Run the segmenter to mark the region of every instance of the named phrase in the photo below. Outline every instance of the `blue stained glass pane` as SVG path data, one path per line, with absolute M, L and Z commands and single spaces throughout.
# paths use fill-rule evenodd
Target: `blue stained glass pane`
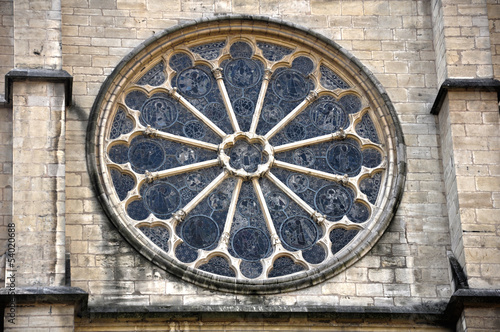
M 217 144 L 221 142 L 221 138 L 177 101 L 167 94 L 157 93 L 147 100 L 141 108 L 141 113 L 140 120 L 141 124 L 145 126 L 149 125 L 155 129 L 171 133 L 177 135 L 197 139 L 203 139 L 204 141 Z
M 218 226 L 216 222 L 212 219 L 208 217 L 199 215 L 190 217 L 182 223 L 180 233 L 183 240 L 188 244 L 193 247 L 197 249 L 204 249 L 209 247 L 213 245 L 218 239 L 220 234 Z
M 156 65 L 140 78 L 137 84 L 142 85 L 160 86 L 160 85 L 164 83 L 166 79 L 164 71 L 164 62 L 160 62 Z
M 187 101 L 206 116 L 222 130 L 227 133 L 231 133 L 233 130 L 221 95 L 217 84 L 209 67 L 202 65 L 198 65 L 194 67 L 189 67 L 172 78 L 171 84 Z M 174 103 L 179 111 L 179 117 L 178 122 L 184 125 L 190 120 L 200 121 L 176 101 Z M 214 133 L 207 126 L 205 130 L 208 136 L 203 137 L 204 141 L 212 142 L 215 140 L 221 141 L 218 137 L 213 137 Z M 196 132 L 196 128 L 187 128 L 186 132 Z M 175 123 L 168 131 L 176 130 Z M 181 135 L 186 136 L 183 132 Z
M 198 255 L 197 249 L 195 249 L 184 243 L 182 243 L 176 247 L 175 252 L 176 257 L 182 262 L 186 263 L 190 263 L 195 261 L 197 259 Z
M 370 211 L 368 207 L 366 205 L 359 202 L 355 202 L 352 207 L 347 216 L 349 220 L 355 223 L 362 223 L 368 220 L 370 216 Z
M 285 221 L 281 226 L 280 231 L 280 236 L 283 242 L 285 242 L 288 246 L 297 250 L 301 250 L 308 249 L 316 243 L 318 235 L 317 225 L 309 218 L 302 216 L 293 216 Z
M 158 170 L 156 169 L 160 168 L 165 161 L 165 152 L 162 146 L 157 142 L 153 140 L 134 140 L 131 144 L 128 153 L 128 159 L 132 165 L 134 167 L 141 172 Z
M 168 252 L 169 248 L 168 243 L 170 236 L 168 229 L 165 228 L 160 226 L 149 227 L 143 226 L 144 227 L 139 227 L 139 228 L 143 234 L 147 236 L 153 243 L 166 252 Z
M 145 208 L 142 200 L 138 200 L 130 203 L 127 207 L 127 213 L 132 219 L 137 220 L 143 220 L 147 218 L 149 216 L 150 212 Z
M 292 69 L 294 69 L 300 72 L 304 75 L 309 75 L 314 69 L 314 63 L 310 58 L 303 56 L 301 56 L 293 60 L 292 65 Z
M 344 215 L 348 213 L 352 206 L 354 198 L 354 192 L 349 188 L 335 182 L 298 173 L 288 171 L 280 168 L 272 169 L 272 173 L 285 184 L 310 206 L 314 207 L 321 213 L 327 216 L 330 221 L 339 221 Z M 301 183 L 307 183 L 308 187 L 302 191 Z M 292 184 L 292 179 L 296 182 Z
M 178 115 L 178 111 L 174 103 L 169 100 L 165 98 L 151 98 L 145 102 L 141 108 L 141 119 L 148 125 L 156 129 L 166 131 L 166 129 L 176 122 Z
M 240 270 L 242 274 L 246 277 L 251 279 L 256 278 L 262 274 L 263 268 L 262 264 L 258 261 L 242 261 L 240 265 Z
M 193 63 L 191 59 L 187 54 L 181 53 L 177 53 L 171 56 L 169 63 L 170 67 L 177 72 L 179 72 L 192 66 Z
M 278 277 L 291 274 L 305 270 L 305 269 L 302 265 L 296 264 L 295 264 L 291 258 L 287 257 L 280 257 L 278 258 L 277 258 L 273 265 L 272 269 L 268 275 L 269 278 Z
M 176 229 L 176 234 L 184 240 L 189 245 L 196 248 L 202 248 L 206 250 L 211 250 L 215 248 L 219 241 L 221 232 L 224 228 L 227 217 L 227 212 L 230 204 L 232 192 L 235 188 L 236 182 L 236 178 L 228 178 L 194 208 L 187 217 L 186 221 L 179 223 Z M 200 186 L 194 185 L 193 190 L 199 188 L 204 189 L 208 183 L 202 178 L 204 185 Z M 198 171 L 192 174 L 201 175 Z M 200 180 L 198 176 L 196 181 Z M 186 184 L 189 187 L 191 183 Z M 185 180 L 188 182 L 189 177 Z M 191 189 L 186 190 L 191 192 Z
M 230 48 L 230 53 L 233 59 L 234 58 L 251 58 L 252 54 L 254 53 L 252 48 L 249 44 L 245 42 L 240 41 L 232 44 Z
M 305 191 L 309 188 L 309 179 L 306 175 L 300 174 L 291 174 L 287 179 L 286 185 L 296 193 L 301 193 Z
M 181 72 L 176 76 L 177 78 L 176 85 L 181 93 L 189 97 L 196 98 L 201 98 L 208 94 L 212 88 L 213 81 L 210 73 L 200 68 L 187 68 Z
M 284 117 L 294 109 L 309 93 L 314 87 L 313 81 L 299 72 L 288 68 L 282 67 L 275 70 L 272 76 L 265 96 L 260 120 L 256 132 L 260 135 L 264 135 L 280 121 Z M 298 82 L 289 82 L 287 88 L 287 76 L 291 76 L 297 78 Z M 302 90 L 304 81 L 306 88 Z M 288 96 L 295 96 L 292 99 Z M 301 94 L 305 97 L 300 98 Z M 295 97 L 299 97 L 295 101 Z
M 382 156 L 380 152 L 374 149 L 367 149 L 362 151 L 363 159 L 363 166 L 370 168 L 372 168 L 376 167 L 380 165 L 382 161 Z
M 327 161 L 332 170 L 342 174 L 347 174 L 350 176 L 355 176 L 360 172 L 363 160 L 361 152 L 358 146 L 349 142 L 341 142 L 343 143 L 332 144 L 327 152 Z
M 337 228 L 339 229 L 335 229 L 330 232 L 330 239 L 332 243 L 332 245 L 331 250 L 333 254 L 335 254 L 343 248 L 357 235 L 358 231 L 359 230 L 348 230 Z
M 361 191 L 362 192 L 366 195 L 370 203 L 375 204 L 378 194 L 380 187 L 382 177 L 382 173 L 376 173 L 376 174 L 369 178 L 364 178 L 360 183 L 359 187 Z
M 360 111 L 362 106 L 361 99 L 357 96 L 352 94 L 348 94 L 341 98 L 339 101 L 343 108 L 347 113 L 352 114 L 356 113 Z
M 362 120 L 356 125 L 355 129 L 356 131 L 361 137 L 366 138 L 370 140 L 375 143 L 380 143 L 376 129 L 368 113 L 367 112 L 364 116 L 363 114 Z
M 221 49 L 225 47 L 226 43 L 225 39 L 224 41 L 218 41 L 200 45 L 190 48 L 191 51 L 196 53 L 198 54 L 203 58 L 207 60 L 213 60 L 219 57 Z
M 147 209 L 160 218 L 166 218 L 170 217 L 172 213 L 176 211 L 179 207 L 180 201 L 180 195 L 177 189 L 171 185 L 167 183 L 163 182 L 159 182 L 149 187 L 144 194 L 144 202 Z
M 231 244 L 233 249 L 237 256 L 245 260 L 253 261 L 257 261 L 264 258 L 268 255 L 271 248 L 271 243 L 269 238 L 266 233 L 261 230 L 257 228 L 249 227 L 245 227 L 240 229 L 236 232 L 232 238 Z
M 325 215 L 334 219 L 340 218 L 349 212 L 352 206 L 353 202 L 353 198 L 352 191 L 341 185 L 332 183 L 320 189 L 317 193 L 315 199 L 316 206 L 319 211 Z
M 147 99 L 148 98 L 146 94 L 141 91 L 135 90 L 134 90 L 127 94 L 125 98 L 125 104 L 130 108 L 134 110 L 140 110 L 142 106 Z
M 236 117 L 241 130 L 245 131 L 249 130 L 252 118 L 255 108 L 262 83 L 262 79 L 264 71 L 264 64 L 257 60 L 242 58 L 237 58 L 224 61 L 221 66 L 224 68 L 223 73 L 223 79 Z
M 248 172 L 253 172 L 257 171 L 259 165 L 266 162 L 267 158 L 262 153 L 263 146 L 257 143 L 252 144 L 247 142 L 244 140 L 238 140 L 235 145 L 226 151 L 226 153 L 230 158 L 230 165 L 236 169 L 243 169 Z
M 124 164 L 128 162 L 128 152 L 129 148 L 125 145 L 121 144 L 117 145 L 115 145 L 111 147 L 108 153 L 109 158 L 115 163 L 120 164 Z
M 234 277 L 236 276 L 235 272 L 231 269 L 228 262 L 223 257 L 217 256 L 209 260 L 209 262 L 198 267 L 200 268 L 198 269 L 208 272 L 219 275 L 230 277 Z
M 326 257 L 326 253 L 324 248 L 321 245 L 317 244 L 315 245 L 309 249 L 302 251 L 302 255 L 304 259 L 308 262 L 312 264 L 318 264 L 324 261 Z
M 275 136 L 271 138 L 270 143 L 277 146 L 282 144 L 289 143 L 305 139 L 316 137 L 324 134 L 336 132 L 342 128 L 347 128 L 349 125 L 349 119 L 347 114 L 333 96 L 322 96 L 316 100 L 303 111 L 293 120 L 279 132 Z
M 224 68 L 224 74 L 230 84 L 236 87 L 243 88 L 248 88 L 253 86 L 258 83 L 262 76 L 261 64 L 256 61 L 250 59 L 240 58 L 236 58 L 238 59 L 231 60 L 225 63 Z
M 133 189 L 135 185 L 135 181 L 134 180 L 130 175 L 121 173 L 120 171 L 113 169 L 111 169 L 110 174 L 111 172 L 111 176 L 113 183 L 114 187 L 119 198 L 121 200 L 125 199 L 129 191 Z
M 236 207 L 236 211 L 231 228 L 230 236 L 231 244 L 228 249 L 232 256 L 239 258 L 242 256 L 248 260 L 256 260 L 259 256 L 265 255 L 261 258 L 267 257 L 271 252 L 271 247 L 270 238 L 264 217 L 257 197 L 254 192 L 253 186 L 250 181 L 243 181 Z M 245 240 L 246 235 L 254 237 L 262 237 L 257 243 L 258 245 L 251 249 L 252 244 Z M 250 254 L 245 254 L 243 249 L 249 247 Z M 243 229 L 239 235 L 236 234 Z
M 279 97 L 283 99 L 288 101 L 292 101 L 303 100 L 308 94 L 310 90 L 310 86 L 309 83 L 302 73 L 291 69 L 286 69 L 280 73 L 276 76 L 276 80 L 273 81 L 272 86 L 274 93 Z
M 348 89 L 349 85 L 342 80 L 339 76 L 326 66 L 320 66 L 320 70 L 321 74 L 320 82 L 323 87 L 333 90 L 338 88 L 343 89 Z
M 257 42 L 257 45 L 262 51 L 263 56 L 268 60 L 273 61 L 278 61 L 282 59 L 283 59 L 283 57 L 292 53 L 293 49 L 275 44 L 266 42 Z
M 136 136 L 131 142 L 131 147 L 134 147 L 134 151 L 130 154 L 137 158 L 142 154 L 146 155 L 146 161 L 138 160 L 131 162 L 132 169 L 139 173 L 143 173 L 146 169 L 150 171 L 155 170 L 157 171 L 177 167 L 191 164 L 208 160 L 212 160 L 217 158 L 217 152 L 189 146 L 171 141 L 143 136 Z M 123 145 L 115 145 L 110 150 L 109 156 L 115 163 L 125 163 L 129 161 L 129 150 L 127 146 Z M 158 149 L 159 145 L 162 151 L 164 162 L 158 166 L 160 160 L 153 159 L 154 155 Z M 140 147 L 147 147 L 152 146 L 151 150 L 140 151 Z M 158 159 L 162 154 L 158 154 Z M 147 158 L 151 158 L 148 163 Z
M 124 110 L 120 108 L 117 112 L 113 121 L 110 133 L 110 138 L 113 139 L 118 138 L 120 135 L 125 134 L 131 132 L 134 126 L 134 124 L 132 120 L 126 116 L 126 114 Z

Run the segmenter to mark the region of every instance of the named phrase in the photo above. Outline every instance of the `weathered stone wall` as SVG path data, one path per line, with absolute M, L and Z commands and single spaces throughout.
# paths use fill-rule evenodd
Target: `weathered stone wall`
M 1 0 L 0 3 L 0 99 L 1 101 L 4 94 L 4 88 L 5 74 L 13 68 L 13 54 L 14 50 L 13 45 L 14 44 L 13 37 L 14 30 L 13 23 L 13 0 Z
M 259 1 L 201 1 L 75 1 L 64 0 L 62 4 L 63 18 L 63 68 L 74 76 L 74 105 L 68 112 L 66 127 L 67 142 L 66 167 L 66 208 L 68 249 L 71 254 L 71 284 L 91 293 L 91 305 L 104 306 L 109 304 L 130 305 L 225 305 L 248 304 L 288 305 L 433 306 L 448 300 L 450 289 L 446 253 L 450 244 L 436 121 L 429 111 L 437 90 L 437 82 L 430 3 L 426 1 Z M 382 239 L 366 257 L 344 272 L 323 284 L 297 292 L 263 297 L 252 297 L 211 292 L 185 283 L 147 262 L 126 243 L 103 214 L 91 188 L 85 162 L 85 133 L 89 111 L 103 81 L 121 59 L 138 44 L 155 33 L 174 25 L 223 13 L 241 13 L 271 16 L 299 24 L 325 35 L 349 50 L 370 69 L 385 87 L 399 115 L 408 149 L 408 173 L 404 197 L 396 217 Z
M 67 332 L 74 331 L 74 307 L 70 305 L 21 305 L 16 308 L 16 324 L 9 324 L 8 322 L 5 324 L 4 331 L 13 332 L 38 331 L 62 331 Z

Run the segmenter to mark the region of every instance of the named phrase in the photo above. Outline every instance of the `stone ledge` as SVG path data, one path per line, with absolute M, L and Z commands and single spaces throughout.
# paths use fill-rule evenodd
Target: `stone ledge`
M 456 290 L 450 299 L 445 311 L 445 314 L 448 319 L 452 321 L 457 321 L 465 308 L 470 307 L 500 307 L 500 289 L 460 289 Z
M 452 327 L 453 325 L 443 313 L 446 302 L 442 302 L 442 306 L 396 307 L 328 306 L 289 306 L 279 305 L 275 306 L 253 305 L 232 305 L 180 306 L 129 306 L 123 307 L 110 305 L 106 306 L 90 306 L 86 318 L 93 319 L 141 318 L 145 319 L 152 318 L 181 319 L 185 318 L 190 320 L 194 319 L 201 321 L 205 319 L 214 320 L 228 320 L 275 319 L 307 318 L 308 321 L 339 320 L 349 320 L 364 321 L 374 323 L 382 323 L 396 319 L 400 323 Z
M 13 82 L 32 81 L 57 83 L 64 83 L 65 87 L 65 102 L 66 106 L 71 105 L 72 99 L 72 88 L 73 78 L 69 73 L 64 70 L 36 69 L 14 69 L 5 74 L 5 95 L 4 97 L 6 105 L 11 105 L 13 98 L 13 87 L 12 89 Z
M 442 84 L 437 95 L 432 107 L 430 113 L 434 115 L 438 115 L 440 111 L 445 98 L 449 90 L 466 89 L 472 89 L 476 91 L 482 91 L 497 92 L 499 95 L 499 102 L 500 100 L 500 81 L 493 79 L 446 79 Z
M 16 304 L 28 304 L 32 305 L 39 304 L 71 304 L 75 305 L 75 314 L 79 315 L 83 312 L 87 312 L 88 293 L 77 287 L 16 287 L 14 290 L 15 294 L 9 294 L 13 290 L 9 288 L 0 288 L 0 310 L 11 305 L 13 298 Z

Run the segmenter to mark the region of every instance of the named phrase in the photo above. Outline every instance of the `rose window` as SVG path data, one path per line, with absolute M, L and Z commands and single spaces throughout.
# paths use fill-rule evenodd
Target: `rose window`
M 382 234 L 394 212 L 401 187 L 404 150 L 391 104 L 371 76 L 363 71 L 331 42 L 319 42 L 300 29 L 298 34 L 270 29 L 270 22 L 260 22 L 262 29 L 254 29 L 255 22 L 227 21 L 207 23 L 198 32 L 191 27 L 167 32 L 160 38 L 155 38 L 136 51 L 114 71 L 103 87 L 93 110 L 89 144 L 89 163 L 103 207 L 125 238 L 149 259 L 169 271 L 197 284 L 226 291 L 267 293 L 299 288 L 316 283 L 346 268 L 369 250 Z M 227 26 L 221 33 L 209 33 L 220 28 L 220 23 Z

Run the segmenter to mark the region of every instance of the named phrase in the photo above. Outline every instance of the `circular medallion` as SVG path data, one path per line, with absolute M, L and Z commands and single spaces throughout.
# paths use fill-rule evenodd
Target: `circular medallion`
M 267 195 L 266 198 L 267 203 L 270 210 L 275 211 L 283 210 L 287 207 L 289 202 L 288 197 L 284 193 L 275 191 L 277 192 L 272 192 Z
M 255 61 L 249 59 L 239 58 L 241 59 L 232 60 L 225 66 L 224 71 L 225 76 L 230 83 L 234 86 L 241 88 L 248 88 L 254 86 L 259 80 L 261 76 L 261 72 L 259 67 Z
M 177 109 L 173 103 L 164 98 L 151 98 L 142 105 L 141 112 L 141 117 L 146 124 L 156 129 L 162 130 L 169 127 L 176 121 L 177 117 Z
M 181 92 L 189 97 L 195 98 L 199 98 L 203 97 L 209 93 L 212 87 L 212 80 L 207 73 L 200 69 L 196 68 L 190 68 L 185 70 L 180 73 L 177 79 L 177 86 L 180 91 Z
M 313 152 L 309 149 L 301 149 L 293 152 L 292 158 L 295 164 L 300 166 L 307 167 L 313 166 L 315 162 L 315 157 Z
M 159 183 L 154 185 L 147 189 L 144 195 L 144 202 L 148 210 L 150 211 L 158 217 L 166 217 L 177 210 L 179 206 L 180 202 L 180 196 L 177 190 L 171 185 L 167 183 Z
M 141 142 L 134 141 L 131 145 L 128 151 L 128 158 L 130 162 L 134 167 L 143 172 L 147 170 L 148 171 L 152 171 L 156 170 L 164 163 L 165 159 L 165 153 L 161 145 L 154 141 L 150 140 L 140 141 Z
M 225 106 L 217 102 L 212 102 L 214 103 L 209 103 L 204 109 L 204 113 L 208 118 L 217 123 L 224 121 L 227 116 L 226 113 Z
M 284 113 L 282 109 L 279 105 L 273 104 L 269 104 L 265 106 L 264 106 L 261 112 L 262 119 L 267 123 L 273 125 L 277 124 L 284 116 Z
M 246 98 L 238 98 L 234 103 L 233 107 L 236 114 L 243 117 L 252 117 L 254 110 L 254 104 L 250 99 Z
M 226 209 L 229 205 L 230 201 L 230 198 L 228 194 L 218 191 L 216 191 L 210 195 L 208 200 L 209 204 L 212 209 L 217 211 Z
M 333 184 L 324 187 L 320 189 L 316 195 L 315 200 L 316 206 L 321 213 L 329 217 L 336 218 L 341 217 L 347 213 L 348 213 L 353 203 L 351 194 L 349 192 L 346 188 L 337 184 Z
M 216 223 L 212 219 L 205 216 L 198 215 L 191 217 L 185 221 L 182 225 L 181 230 L 182 239 L 188 244 L 192 247 L 199 249 L 204 249 L 209 247 L 213 245 L 217 240 L 219 236 L 219 229 Z
M 202 139 L 205 135 L 205 129 L 203 125 L 199 122 L 196 119 L 185 124 L 183 128 L 183 131 L 186 136 L 190 138 L 197 139 Z
M 311 122 L 319 129 L 326 132 L 333 132 L 337 131 L 341 128 L 346 128 L 348 121 L 348 117 L 339 104 L 331 101 L 321 101 L 323 102 L 316 103 L 311 111 Z
M 293 216 L 288 219 L 282 224 L 280 228 L 280 232 L 281 238 L 285 244 L 294 249 L 299 250 L 307 249 L 314 245 L 317 239 L 318 234 L 318 230 L 313 221 L 308 218 L 301 216 Z
M 197 158 L 195 151 L 192 148 L 184 146 L 178 150 L 176 154 L 176 158 L 179 163 L 179 164 L 184 165 L 191 164 L 195 162 Z
M 309 185 L 309 181 L 307 177 L 301 174 L 293 174 L 288 177 L 287 182 L 287 186 L 291 189 L 296 193 L 300 193 L 305 191 L 307 190 Z
M 310 89 L 308 83 L 301 73 L 297 72 L 293 70 L 285 70 L 277 76 L 273 84 L 273 89 L 276 94 L 281 98 L 288 101 L 293 101 L 303 99 L 308 95 Z
M 257 261 L 267 256 L 267 255 L 270 250 L 270 240 L 268 236 L 262 230 L 255 228 L 250 227 L 246 227 L 237 231 L 234 235 L 232 239 L 232 245 L 233 249 L 238 256 L 245 260 L 252 261 Z
M 331 146 L 327 152 L 327 161 L 329 166 L 334 170 L 342 174 L 347 174 L 351 176 L 357 175 L 360 171 L 363 159 L 362 158 L 361 152 L 358 147 L 353 144 L 349 143 L 340 143 Z

